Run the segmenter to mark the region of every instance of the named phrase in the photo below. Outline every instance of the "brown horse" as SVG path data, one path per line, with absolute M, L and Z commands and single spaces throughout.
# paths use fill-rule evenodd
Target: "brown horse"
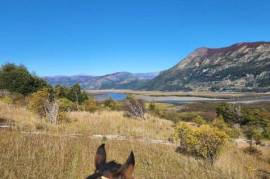
M 114 161 L 112 161 L 106 162 L 106 155 L 105 144 L 103 144 L 98 147 L 95 158 L 95 165 L 96 169 L 94 173 L 86 178 L 88 179 L 133 179 L 133 173 L 135 165 L 135 158 L 133 152 L 131 152 L 128 158 L 124 164 L 120 164 Z

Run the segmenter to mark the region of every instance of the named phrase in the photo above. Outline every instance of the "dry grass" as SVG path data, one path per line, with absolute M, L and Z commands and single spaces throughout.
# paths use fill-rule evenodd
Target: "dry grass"
M 228 178 L 236 178 L 233 176 L 237 175 L 242 176 L 239 178 L 255 178 L 259 176 L 257 175 L 264 174 L 258 171 L 265 171 L 269 173 L 270 171 L 270 166 L 267 162 L 260 159 L 255 156 L 250 155 L 245 153 L 237 148 L 231 145 L 229 145 L 224 148 L 224 150 L 222 154 L 216 162 L 215 165 L 228 175 Z M 270 177 L 270 175 L 266 175 L 266 177 Z
M 66 130 L 75 132 L 76 130 L 80 129 L 80 132 L 90 134 L 115 134 L 127 136 L 146 137 L 154 139 L 162 139 L 166 140 L 172 135 L 173 131 L 173 123 L 170 121 L 164 120 L 147 115 L 145 120 L 125 117 L 124 116 L 123 112 L 109 111 L 103 111 L 101 112 L 92 113 L 84 112 L 72 112 L 68 114 L 68 117 L 72 119 L 72 121 L 70 125 L 64 127 Z
M 45 122 L 45 119 L 42 119 L 38 116 L 33 113 L 29 112 L 26 108 L 6 104 L 0 102 L 0 118 L 4 119 L 13 124 L 13 128 L 20 130 L 27 131 L 36 131 L 54 133 L 69 133 L 77 133 L 89 135 L 97 134 L 106 135 L 120 135 L 138 137 L 143 137 L 155 139 L 161 139 L 166 140 L 172 135 L 173 131 L 173 123 L 167 120 L 163 120 L 146 114 L 146 119 L 144 120 L 125 117 L 124 116 L 123 112 L 113 111 L 102 111 L 93 113 L 85 112 L 71 112 L 66 114 L 70 121 L 71 122 L 66 122 L 56 125 L 51 125 Z
M 80 112 L 72 112 L 67 115 L 72 121 L 55 126 L 47 124 L 34 114 L 28 111 L 24 108 L 0 103 L 0 118 L 4 119 L 8 121 L 14 123 L 14 130 L 10 131 L 0 129 L 0 178 L 8 178 L 6 179 L 21 178 L 84 178 L 94 170 L 93 159 L 97 147 L 103 141 L 90 138 L 89 135 L 96 134 L 115 134 L 129 136 L 140 136 L 158 139 L 167 139 L 173 132 L 173 124 L 169 121 L 159 119 L 148 115 L 145 120 L 140 120 L 124 117 L 122 112 L 103 111 L 94 113 Z M 189 178 L 254 178 L 258 178 L 258 170 L 261 170 L 270 172 L 270 165 L 264 160 L 245 154 L 240 150 L 232 146 L 227 147 L 221 156 L 216 161 L 213 166 L 205 162 L 176 153 L 174 146 L 170 146 L 158 144 L 148 144 L 143 142 L 133 141 L 120 141 L 108 140 L 106 143 L 109 159 L 115 159 L 120 162 L 124 162 L 130 151 L 134 150 L 136 161 L 135 177 L 139 179 Z M 22 133 L 22 131 L 39 131 L 42 130 L 42 134 Z M 84 134 L 81 136 L 66 136 L 66 134 L 79 133 Z
M 36 126 L 36 124 L 42 121 L 39 117 L 39 116 L 29 111 L 25 108 L 0 102 L 0 119 L 2 119 L 2 121 L 6 121 L 9 125 L 11 125 L 17 129 L 24 130 L 35 130 Z
M 8 178 L 6 179 L 16 178 L 84 178 L 94 170 L 93 158 L 97 147 L 102 141 L 96 140 L 92 140 L 87 137 L 67 137 L 55 136 L 22 134 L 17 132 L 0 131 L 0 178 Z M 246 155 L 238 151 L 230 150 L 224 153 L 214 166 L 199 160 L 181 155 L 175 152 L 175 148 L 171 146 L 159 145 L 153 144 L 149 145 L 137 142 L 117 141 L 107 141 L 106 146 L 109 159 L 115 159 L 120 162 L 124 162 L 129 154 L 130 150 L 134 150 L 136 159 L 135 178 L 140 179 L 189 178 L 256 178 L 256 171 L 248 168 L 250 166 L 262 169 L 270 167 L 259 161 L 255 158 Z

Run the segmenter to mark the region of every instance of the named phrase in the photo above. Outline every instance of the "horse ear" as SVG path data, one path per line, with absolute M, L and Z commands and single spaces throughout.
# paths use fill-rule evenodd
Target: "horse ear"
M 132 151 L 129 156 L 127 160 L 123 166 L 122 164 L 121 170 L 121 174 L 125 179 L 129 179 L 133 178 L 133 174 L 135 166 L 135 159 L 133 151 Z
M 99 146 L 96 153 L 95 160 L 95 164 L 96 170 L 99 170 L 101 166 L 105 164 L 106 162 L 106 155 L 105 144 L 103 144 Z

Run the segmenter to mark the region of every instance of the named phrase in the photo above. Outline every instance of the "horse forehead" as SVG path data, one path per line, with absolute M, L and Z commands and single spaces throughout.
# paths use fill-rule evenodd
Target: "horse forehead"
M 111 161 L 107 163 L 102 166 L 101 170 L 104 171 L 110 171 L 115 172 L 113 171 L 118 171 L 118 170 L 122 165 L 114 161 Z

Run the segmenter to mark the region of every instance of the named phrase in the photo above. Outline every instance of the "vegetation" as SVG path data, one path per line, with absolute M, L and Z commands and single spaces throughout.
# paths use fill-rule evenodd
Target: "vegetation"
M 217 154 L 212 165 L 208 164 L 202 160 L 184 156 L 175 152 L 176 148 L 175 145 L 153 144 L 149 143 L 147 138 L 168 140 L 173 133 L 173 123 L 169 121 L 156 118 L 146 114 L 146 120 L 134 120 L 134 118 L 125 118 L 122 111 L 116 111 L 106 110 L 94 112 L 65 112 L 70 120 L 68 123 L 61 123 L 54 125 L 45 122 L 37 115 L 29 111 L 24 107 L 2 103 L 0 101 L 0 118 L 5 119 L 8 123 L 12 125 L 13 132 L 1 130 L 0 148 L 0 178 L 24 177 L 43 178 L 43 177 L 56 178 L 83 178 L 89 174 L 95 168 L 92 164 L 93 156 L 97 146 L 102 142 L 98 139 L 89 139 L 90 135 L 101 134 L 120 135 L 129 137 L 129 141 L 113 141 L 103 138 L 103 142 L 106 141 L 110 155 L 109 156 L 120 161 L 124 161 L 130 150 L 134 150 L 136 159 L 135 177 L 138 178 L 169 178 L 173 177 L 196 178 L 255 178 L 264 174 L 260 171 L 270 171 L 269 165 L 262 159 L 246 154 L 233 146 L 218 145 L 218 150 L 209 150 L 212 152 L 203 152 L 207 149 L 216 149 L 209 146 L 218 139 L 207 138 L 207 143 L 198 143 L 202 146 L 197 149 L 193 155 L 197 158 L 209 157 Z M 203 128 L 199 134 L 194 136 L 199 140 L 204 134 L 208 137 L 217 135 L 210 126 L 203 125 L 200 127 L 193 125 L 194 129 Z M 18 131 L 34 131 L 37 133 L 21 133 Z M 220 152 L 220 146 L 225 147 L 224 152 Z M 263 154 L 263 158 L 268 159 L 270 155 Z M 134 140 L 141 137 L 141 140 Z M 59 162 L 59 166 L 54 164 Z
M 145 105 L 143 101 L 138 99 L 133 98 L 132 96 L 128 96 L 127 100 L 125 102 L 125 108 L 127 112 L 128 117 L 129 116 L 133 116 L 137 118 L 141 118 L 144 119 L 145 111 L 146 113 L 145 106 Z
M 30 73 L 29 72 L 24 66 L 18 66 L 14 64 L 4 64 L 0 69 L 0 90 L 7 90 L 14 93 L 18 93 L 26 96 L 27 95 L 45 87 L 48 87 L 48 84 L 42 79 Z
M 245 134 L 247 138 L 251 140 L 251 144 L 254 137 L 258 140 L 260 139 L 258 138 L 269 138 L 270 120 L 270 111 L 267 111 L 262 108 L 260 109 L 244 106 L 226 104 L 222 104 L 217 107 L 217 115 L 223 118 L 225 122 L 226 122 L 231 125 L 235 124 L 239 124 L 242 127 Z
M 4 124 L 9 130 L 0 128 L 0 178 L 83 178 L 88 175 L 93 168 L 92 162 L 96 148 L 101 142 L 106 142 L 109 147 L 110 156 L 114 159 L 125 160 L 127 156 L 122 154 L 134 149 L 136 160 L 135 178 L 250 178 L 265 177 L 270 170 L 270 152 L 264 144 L 270 136 L 270 104 L 243 105 L 208 103 L 202 103 L 183 105 L 178 106 L 158 103 L 146 103 L 131 96 L 124 101 L 118 102 L 111 99 L 101 102 L 96 101 L 85 93 L 77 84 L 71 87 L 41 85 L 33 88 L 31 83 L 21 83 L 21 76 L 17 84 L 16 79 L 9 89 L 7 82 L 1 84 L 4 90 L 0 97 L 0 125 Z M 28 72 L 25 67 L 8 64 L 1 67 L 0 80 L 12 80 L 7 77 L 20 74 L 28 74 L 29 79 L 33 78 L 40 79 Z M 232 141 L 237 138 L 243 141 L 241 145 L 235 145 Z M 15 86 L 22 90 L 15 91 Z M 141 118 L 146 120 L 135 120 Z M 247 139 L 248 143 L 242 139 Z M 174 151 L 178 150 L 181 154 Z
M 216 128 L 211 127 L 208 125 L 203 125 L 199 127 L 193 126 L 184 123 L 180 123 L 176 126 L 175 130 L 175 134 L 174 135 L 176 140 L 180 140 L 180 142 L 179 151 L 199 157 L 206 159 L 207 159 L 213 163 L 214 159 L 216 158 L 222 147 L 228 139 L 228 136 L 222 131 Z
M 224 120 L 222 116 L 218 116 L 220 117 L 216 117 L 211 124 L 213 126 L 223 131 L 229 136 L 232 138 L 238 138 L 240 136 L 241 132 L 239 128 L 232 126 L 231 127 L 228 123 L 227 124 Z
M 84 178 L 94 171 L 94 157 L 96 149 L 102 141 L 88 138 L 89 137 L 72 137 L 57 135 L 55 136 L 47 135 L 21 134 L 14 132 L 0 131 L 1 136 L 0 141 L 1 148 L 0 149 L 0 178 Z M 265 163 L 252 156 L 250 156 L 232 147 L 226 150 L 216 161 L 214 165 L 209 165 L 203 161 L 194 159 L 175 153 L 175 147 L 156 144 L 145 144 L 140 142 L 118 141 L 106 141 L 109 160 L 115 159 L 120 162 L 124 162 L 131 149 L 134 151 L 136 160 L 135 173 L 135 178 L 161 179 L 166 178 L 208 178 L 212 179 L 217 178 L 259 178 L 261 173 L 260 170 L 265 171 L 269 170 L 269 166 Z

